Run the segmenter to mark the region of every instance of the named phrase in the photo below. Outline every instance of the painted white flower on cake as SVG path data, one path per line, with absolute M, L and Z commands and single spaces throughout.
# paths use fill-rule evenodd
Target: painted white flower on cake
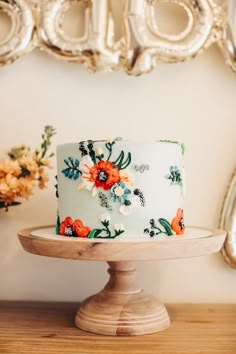
M 82 174 L 81 178 L 81 182 L 79 183 L 78 190 L 86 189 L 87 190 L 92 191 L 92 196 L 95 196 L 97 193 L 97 189 L 94 182 L 89 180 L 88 175 L 89 177 L 89 172 L 90 168 L 94 166 L 94 164 L 90 156 L 88 155 L 85 156 L 84 155 L 80 163 L 80 167 Z
M 120 231 L 124 231 L 124 225 L 122 224 L 114 224 L 114 230 L 119 232 Z
M 135 209 L 141 206 L 140 200 L 138 196 L 133 196 L 128 199 L 130 201 L 130 205 L 122 205 L 119 209 L 120 213 L 125 216 L 127 216 L 133 213 L 134 209 Z
M 106 214 L 102 214 L 100 218 L 102 222 L 109 222 L 110 220 L 110 215 Z
M 95 149 L 95 153 L 97 156 L 101 156 L 103 153 L 102 148 L 100 147 L 96 147 Z

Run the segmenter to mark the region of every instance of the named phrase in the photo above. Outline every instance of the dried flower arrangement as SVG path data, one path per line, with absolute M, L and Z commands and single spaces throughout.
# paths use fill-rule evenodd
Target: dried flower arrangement
M 9 206 L 21 204 L 17 199 L 21 198 L 28 199 L 37 185 L 39 189 L 44 189 L 49 178 L 45 170 L 50 167 L 50 158 L 53 157 L 54 153 L 47 153 L 51 144 L 51 139 L 55 133 L 55 129 L 51 126 L 45 126 L 42 136 L 42 142 L 40 147 L 32 151 L 30 147 L 26 145 L 14 146 L 11 150 L 7 152 L 7 157 L 0 161 L 0 208 L 5 208 L 6 212 Z

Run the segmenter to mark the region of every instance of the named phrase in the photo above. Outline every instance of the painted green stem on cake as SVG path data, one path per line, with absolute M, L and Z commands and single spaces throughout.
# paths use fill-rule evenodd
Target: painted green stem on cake
M 123 162 L 122 163 L 119 169 L 122 170 L 129 166 L 131 162 L 131 153 L 129 152 L 126 160 Z
M 115 233 L 113 236 L 109 227 L 110 222 L 108 218 L 101 221 L 101 222 L 104 227 L 105 228 L 99 229 L 94 229 L 89 233 L 88 238 L 105 239 L 113 239 L 122 234 L 125 231 L 122 229 L 115 229 Z M 100 235 L 104 232 L 105 234 L 105 236 Z
M 89 155 L 92 160 L 95 165 L 96 163 L 96 154 L 94 150 L 94 144 L 92 140 L 88 140 L 88 142 L 87 146 L 89 151 Z
M 129 151 L 127 157 L 124 161 L 125 155 L 125 154 L 123 150 L 122 150 L 119 155 L 117 159 L 114 161 L 112 161 L 113 166 L 119 169 L 120 170 L 122 170 L 126 168 L 130 165 L 131 161 L 131 154 Z M 110 144 L 110 142 L 106 143 L 105 146 L 107 149 L 109 153 L 107 158 L 106 161 L 109 161 L 112 155 L 113 148 L 112 150 L 112 148 L 115 143 L 115 141 L 111 142 Z M 100 156 L 96 156 L 97 157 L 100 161 Z
M 161 233 L 163 233 L 167 234 L 161 230 L 161 229 L 157 227 L 154 227 L 152 228 L 158 231 L 156 234 L 157 235 Z
M 120 170 L 122 170 L 126 168 L 130 165 L 131 161 L 131 153 L 129 152 L 127 157 L 124 162 L 124 160 L 125 154 L 123 150 L 122 150 L 120 154 L 117 159 L 113 162 L 112 161 L 113 166 L 119 169 Z
M 110 144 L 110 142 L 106 143 L 105 146 L 107 149 L 109 153 L 107 158 L 106 161 L 110 161 L 109 160 L 112 154 L 112 148 L 115 143 L 115 141 L 111 142 Z
M 106 228 L 105 229 L 101 229 L 106 232 L 108 238 L 112 237 L 111 236 L 111 232 L 108 226 L 109 226 L 109 220 L 104 220 L 106 221 L 102 221 L 102 225 Z
M 124 234 L 124 230 L 119 230 L 121 231 L 115 231 L 115 235 L 106 236 L 102 237 L 104 236 L 97 236 L 93 238 L 100 239 L 113 239 L 122 234 L 123 232 Z
M 99 159 L 97 160 L 102 161 L 104 157 L 104 154 L 100 154 L 102 155 L 96 155 L 96 159 Z

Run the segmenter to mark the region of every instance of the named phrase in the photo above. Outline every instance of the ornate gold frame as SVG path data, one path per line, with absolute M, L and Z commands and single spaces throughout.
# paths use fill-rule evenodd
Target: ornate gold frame
M 221 215 L 220 226 L 222 229 L 226 230 L 228 234 L 225 241 L 222 251 L 223 256 L 226 261 L 231 267 L 236 268 L 236 168 L 226 193 L 222 211 Z

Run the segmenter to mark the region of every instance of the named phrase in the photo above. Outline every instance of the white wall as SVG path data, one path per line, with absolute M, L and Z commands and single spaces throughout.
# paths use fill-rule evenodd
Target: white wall
M 109 74 L 90 75 L 80 66 L 63 63 L 36 51 L 9 66 L 0 69 L 0 121 L 1 125 L 0 156 L 4 157 L 4 151 L 15 144 L 26 143 L 35 148 L 40 141 L 41 132 L 45 124 L 53 124 L 57 129 L 57 135 L 54 141 L 53 150 L 57 143 L 77 141 L 89 138 L 97 138 L 122 136 L 128 139 L 178 139 L 186 144 L 186 165 L 188 184 L 185 211 L 187 224 L 217 228 L 223 199 L 227 184 L 235 165 L 236 149 L 236 76 L 226 65 L 217 47 L 212 47 L 192 61 L 184 64 L 158 65 L 154 73 L 138 78 L 129 77 L 120 72 Z M 105 263 L 87 262 L 53 259 L 32 255 L 23 251 L 16 235 L 16 231 L 24 227 L 53 224 L 56 219 L 56 202 L 54 194 L 55 159 L 48 190 L 38 192 L 31 198 L 20 206 L 12 208 L 6 213 L 0 209 L 0 299 L 77 301 L 99 290 L 107 279 Z M 139 281 L 145 289 L 160 296 L 164 302 L 235 302 L 236 284 L 236 272 L 225 263 L 222 256 L 218 254 L 191 259 L 144 263 L 138 264 Z

